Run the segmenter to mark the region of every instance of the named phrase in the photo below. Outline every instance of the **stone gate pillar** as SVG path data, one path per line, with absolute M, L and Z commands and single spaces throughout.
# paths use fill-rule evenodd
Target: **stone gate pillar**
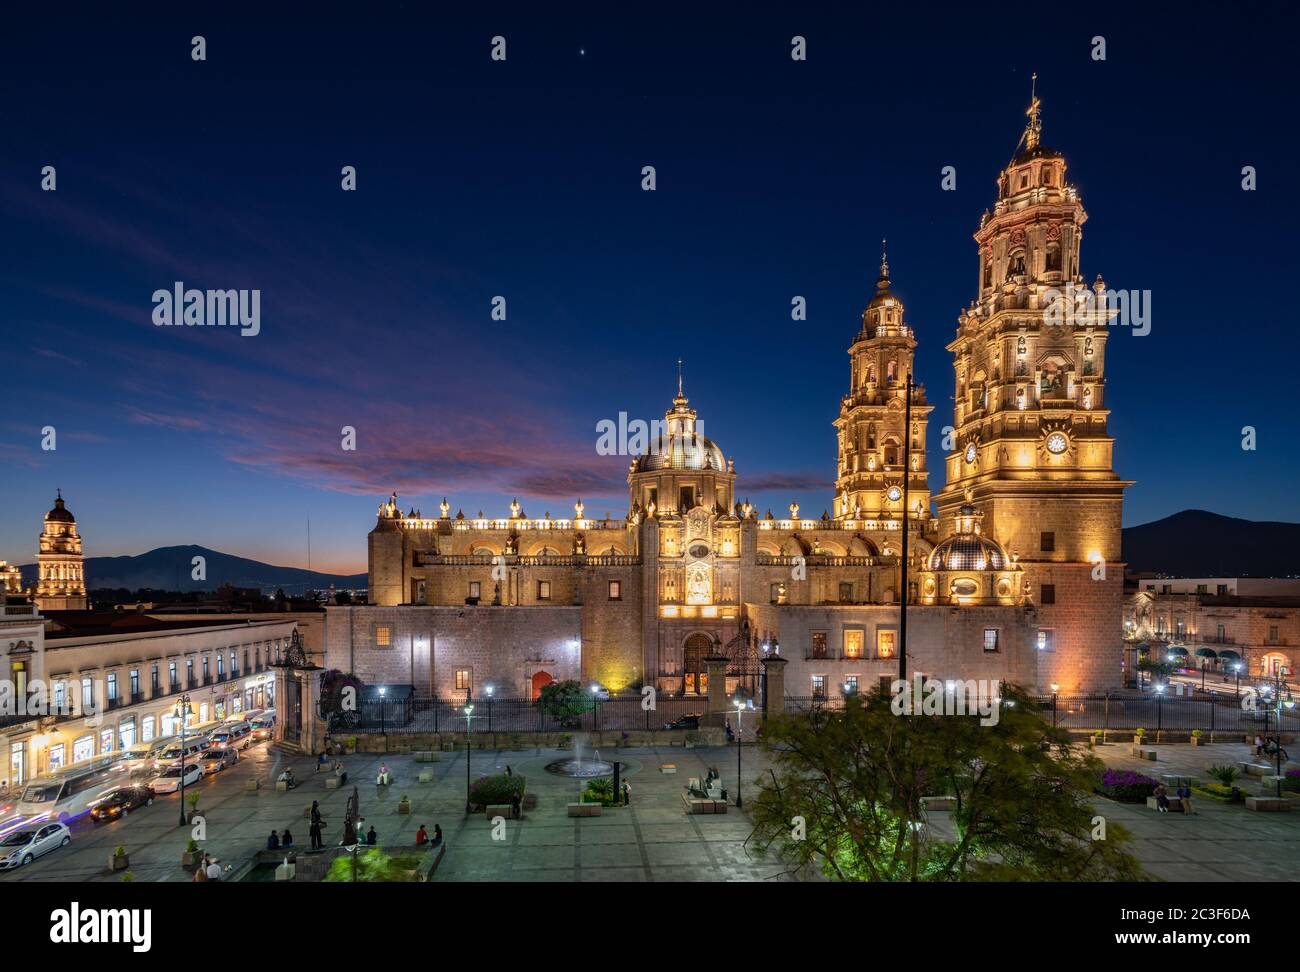
M 770 655 L 763 658 L 761 662 L 763 667 L 765 684 L 764 684 L 763 707 L 765 716 L 771 716 L 783 714 L 785 710 L 784 670 L 788 660 L 778 655 Z
M 728 712 L 731 707 L 727 693 L 727 685 L 726 670 L 729 660 L 726 656 L 711 655 L 704 658 L 708 680 L 708 712 L 712 714 Z

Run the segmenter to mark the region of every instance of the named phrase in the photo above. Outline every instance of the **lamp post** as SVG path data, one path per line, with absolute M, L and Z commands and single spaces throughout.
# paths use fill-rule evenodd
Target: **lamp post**
M 593 701 L 593 731 L 599 732 L 598 719 L 598 706 L 597 695 L 599 687 L 597 684 L 593 683 L 590 688 Z
M 381 720 L 381 734 L 386 735 L 385 708 L 386 686 L 379 686 L 379 704 Z
M 1053 727 L 1057 729 L 1058 721 L 1058 710 L 1057 705 L 1058 699 L 1059 683 L 1051 683 L 1052 695 Z
M 492 731 L 492 705 L 494 689 L 492 685 L 485 685 L 485 690 L 487 697 L 487 729 L 490 734 Z
M 1155 689 L 1157 701 L 1157 729 L 1156 740 L 1159 744 L 1162 728 L 1162 701 L 1166 685 L 1162 683 L 1156 685 Z
M 181 721 L 180 741 L 181 760 L 180 785 L 179 789 L 180 797 L 179 826 L 184 827 L 188 823 L 185 812 L 185 741 L 186 719 L 191 712 L 190 698 L 187 692 L 179 698 L 175 706 L 174 711 Z
M 1240 675 L 1242 667 L 1241 662 L 1235 662 L 1233 666 L 1236 682 L 1236 686 L 1235 693 L 1238 698 L 1240 697 Z
M 742 717 L 746 707 L 745 701 L 736 698 L 735 704 L 737 715 L 737 729 L 736 733 L 737 743 L 737 770 L 736 793 L 736 807 L 739 809 L 743 807 L 741 788 L 741 756 L 743 744 L 743 722 Z M 753 710 L 753 700 L 747 700 L 749 709 Z
M 471 722 L 474 706 L 472 702 L 468 700 L 463 710 L 466 720 L 466 797 L 465 814 L 467 818 L 471 812 L 470 793 L 471 780 L 470 773 L 471 739 Z

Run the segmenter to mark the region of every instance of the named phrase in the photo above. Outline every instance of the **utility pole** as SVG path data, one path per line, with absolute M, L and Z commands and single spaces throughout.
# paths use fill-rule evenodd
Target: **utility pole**
M 907 680 L 907 614 L 909 585 L 908 572 L 909 528 L 908 517 L 910 512 L 909 505 L 911 432 L 911 412 L 913 377 L 909 370 L 905 383 L 905 425 L 904 434 L 902 503 L 903 509 L 900 572 L 900 594 L 901 602 L 899 632 L 899 679 L 903 681 Z

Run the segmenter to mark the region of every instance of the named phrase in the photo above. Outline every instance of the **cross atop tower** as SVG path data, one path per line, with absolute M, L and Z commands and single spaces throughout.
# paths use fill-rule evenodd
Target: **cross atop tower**
M 887 259 L 887 240 L 882 237 L 882 255 L 880 271 L 880 280 L 888 280 L 889 276 L 889 269 Z
M 1037 75 L 1035 71 L 1031 76 L 1031 100 L 1030 105 L 1026 112 L 1029 121 L 1022 137 L 1026 150 L 1032 150 L 1037 147 L 1040 141 L 1042 124 L 1041 119 L 1041 103 L 1036 94 L 1036 83 Z

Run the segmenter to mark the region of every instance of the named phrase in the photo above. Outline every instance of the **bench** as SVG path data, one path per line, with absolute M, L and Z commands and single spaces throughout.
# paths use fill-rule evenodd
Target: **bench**
M 1157 751 L 1153 748 L 1147 748 L 1134 745 L 1130 750 L 1132 755 L 1141 759 L 1153 761 L 1157 761 Z
M 504 817 L 506 819 L 514 819 L 513 814 L 513 808 L 511 804 L 486 805 L 485 812 L 488 821 L 498 816 Z
M 340 778 L 337 776 L 326 777 L 325 784 L 326 789 L 338 789 L 340 785 Z
M 719 799 L 691 797 L 689 793 L 683 793 L 682 796 L 687 814 L 727 814 L 728 802 Z
M 254 778 L 245 781 L 245 787 L 246 791 L 257 791 L 260 787 L 260 779 Z
M 416 751 L 414 754 L 414 761 L 418 763 L 429 763 L 438 762 L 440 759 L 440 755 L 432 751 Z
M 667 775 L 672 775 L 677 773 L 677 769 L 676 764 L 670 763 L 666 763 L 660 765 L 660 773 Z
M 418 778 L 418 782 L 422 784 L 432 783 L 433 775 L 431 771 L 420 771 Z
M 601 816 L 602 805 L 598 803 L 579 802 L 567 804 L 567 816 L 574 817 Z
M 921 805 L 923 809 L 934 811 L 952 811 L 956 809 L 957 802 L 955 797 L 946 795 L 940 796 L 927 796 L 921 798 Z
M 1246 775 L 1262 777 L 1273 774 L 1276 771 L 1274 765 L 1266 763 L 1259 763 L 1251 761 L 1241 761 L 1239 764 L 1242 770 Z
M 1168 812 L 1175 813 L 1180 813 L 1184 811 L 1180 800 L 1176 797 L 1172 796 L 1168 798 Z M 1158 799 L 1154 796 L 1148 796 L 1146 800 L 1147 809 L 1158 810 Z
M 288 792 L 289 788 L 289 784 L 285 781 L 276 781 L 276 788 L 277 792 Z
M 1266 796 L 1247 796 L 1245 801 L 1247 809 L 1254 811 L 1275 812 L 1290 811 L 1291 803 L 1286 797 Z

